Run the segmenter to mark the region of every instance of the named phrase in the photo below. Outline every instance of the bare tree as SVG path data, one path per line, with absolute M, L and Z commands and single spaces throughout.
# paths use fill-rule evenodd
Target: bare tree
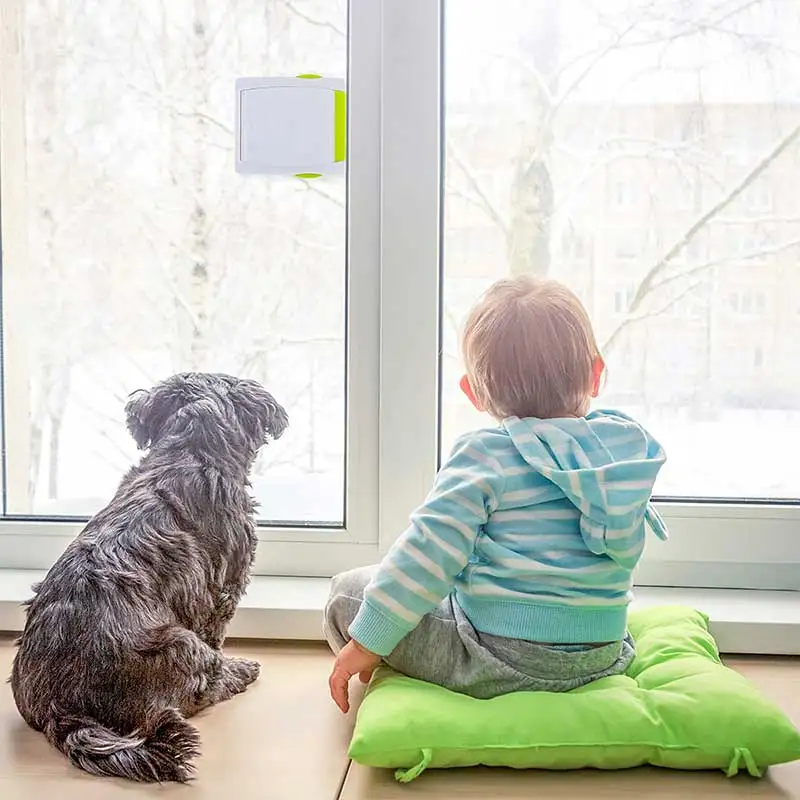
M 670 47 L 683 40 L 701 41 L 710 34 L 726 38 L 747 58 L 768 65 L 784 56 L 782 43 L 756 32 L 743 36 L 741 18 L 763 4 L 764 0 L 713 0 L 688 6 L 671 0 L 643 0 L 615 10 L 589 0 L 583 5 L 587 18 L 594 18 L 598 45 L 578 54 L 564 52 L 562 25 L 570 25 L 555 2 L 536 0 L 532 7 L 528 2 L 525 18 L 530 21 L 519 35 L 521 56 L 506 52 L 492 55 L 506 66 L 509 82 L 517 87 L 514 106 L 524 110 L 524 122 L 503 121 L 502 111 L 475 115 L 468 125 L 448 131 L 448 193 L 479 210 L 500 233 L 506 243 L 508 271 L 512 274 L 549 274 L 556 237 L 555 223 L 573 197 L 585 190 L 592 177 L 632 154 L 650 164 L 662 164 L 681 173 L 694 192 L 697 216 L 657 257 L 638 279 L 625 320 L 606 337 L 605 347 L 609 352 L 632 324 L 668 311 L 711 274 L 711 265 L 679 264 L 696 237 L 714 221 L 797 140 L 796 131 L 775 130 L 778 141 L 749 172 L 732 183 L 728 177 L 716 174 L 708 159 L 709 148 L 720 147 L 703 132 L 704 102 L 699 88 L 697 102 L 685 110 L 674 109 L 676 121 L 686 112 L 687 138 L 678 145 L 657 137 L 649 141 L 631 134 L 613 134 L 615 110 L 625 108 L 623 99 L 606 100 L 605 112 L 598 112 L 598 103 L 586 104 L 582 119 L 579 105 L 569 103 L 608 61 L 624 52 L 648 50 L 658 54 L 655 68 L 668 69 L 662 63 Z M 568 130 L 583 127 L 588 135 L 605 135 L 585 173 L 571 184 L 554 187 L 553 166 L 558 159 L 571 160 Z M 512 159 L 507 205 L 485 187 L 487 137 L 497 142 L 519 141 Z M 702 186 L 713 186 L 719 196 L 707 202 Z M 779 245 L 779 250 L 791 248 L 794 238 Z M 471 159 L 482 160 L 483 171 L 476 169 Z M 508 158 L 501 148 L 495 155 L 501 161 Z M 514 127 L 513 137 L 500 126 Z
M 672 307 L 697 285 L 693 280 L 701 279 L 712 268 L 719 266 L 720 261 L 711 261 L 669 274 L 670 265 L 674 258 L 687 248 L 702 229 L 713 219 L 717 217 L 739 197 L 785 152 L 800 140 L 800 124 L 786 135 L 734 186 L 723 197 L 702 213 L 668 250 L 644 274 L 629 305 L 627 318 L 612 332 L 603 345 L 603 350 L 608 352 L 612 350 L 619 336 L 631 325 L 638 321 L 663 313 Z M 665 288 L 688 282 L 688 286 L 668 300 L 647 311 L 642 310 L 652 295 L 656 295 Z M 794 239 L 783 243 L 777 250 L 773 248 L 772 253 L 799 246 L 800 239 Z M 740 259 L 745 260 L 763 254 L 765 249 L 761 248 L 754 252 L 740 254 Z
M 29 273 L 35 304 L 29 364 L 31 393 L 29 499 L 58 498 L 65 464 L 83 463 L 82 453 L 60 453 L 66 419 L 73 442 L 78 425 L 85 426 L 88 453 L 118 473 L 132 457 L 119 413 L 128 392 L 176 370 L 223 369 L 272 382 L 276 356 L 304 347 L 317 372 L 283 375 L 275 393 L 306 407 L 337 368 L 338 359 L 310 357 L 313 350 L 336 340 L 343 353 L 344 200 L 340 188 L 241 178 L 233 173 L 232 89 L 235 75 L 309 71 L 308 52 L 344 62 L 342 28 L 318 26 L 299 17 L 281 0 L 243 0 L 218 6 L 199 0 L 186 6 L 25 0 L 20 38 L 24 42 L 28 132 L 24 155 L 30 189 L 29 225 L 30 263 L 13 266 Z M 288 461 L 301 469 L 321 470 L 319 444 L 312 434 L 292 436 L 267 469 Z M 324 424 L 318 420 L 324 401 L 314 401 L 312 430 Z M 333 389 L 342 394 L 342 371 Z
M 73 273 L 64 257 L 63 246 L 73 222 L 73 210 L 86 203 L 86 192 L 94 187 L 96 175 L 76 176 L 70 181 L 64 168 L 63 155 L 72 150 L 72 144 L 63 131 L 51 125 L 49 121 L 65 117 L 64 94 L 69 79 L 65 67 L 65 55 L 74 45 L 69 9 L 64 0 L 42 0 L 23 5 L 23 18 L 32 17 L 37 42 L 25 53 L 25 78 L 28 85 L 26 113 L 26 146 L 28 150 L 28 175 L 31 180 L 31 217 L 37 220 L 37 238 L 31 245 L 30 281 L 48 290 L 36 292 L 35 323 L 43 328 L 41 336 L 32 343 L 31 406 L 29 442 L 30 454 L 29 495 L 33 495 L 44 458 L 47 465 L 46 490 L 48 498 L 57 496 L 60 433 L 69 387 L 69 375 L 76 343 L 80 347 L 82 319 L 72 343 L 59 334 L 69 325 L 74 325 L 73 303 L 76 299 L 72 284 Z M 48 47 L 36 46 L 48 41 Z

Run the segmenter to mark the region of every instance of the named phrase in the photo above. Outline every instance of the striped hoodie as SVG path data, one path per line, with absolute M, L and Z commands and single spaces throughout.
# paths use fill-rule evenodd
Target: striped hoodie
M 624 639 L 633 572 L 643 552 L 646 522 L 660 540 L 667 538 L 664 524 L 649 502 L 654 482 L 666 459 L 663 449 L 639 424 L 618 411 L 595 411 L 582 418 L 539 419 L 510 417 L 498 427 L 466 434 L 457 441 L 424 504 L 412 515 L 410 524 L 385 557 L 365 592 L 362 605 L 349 630 L 351 637 L 368 650 L 384 656 L 451 592 L 478 632 L 557 645 L 608 642 Z

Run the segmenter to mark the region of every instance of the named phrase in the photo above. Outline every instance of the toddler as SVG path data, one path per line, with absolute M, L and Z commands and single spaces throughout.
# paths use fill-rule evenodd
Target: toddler
M 666 458 L 662 447 L 635 421 L 618 411 L 590 411 L 590 402 L 599 392 L 604 366 L 587 313 L 575 295 L 559 282 L 525 276 L 502 280 L 492 285 L 471 311 L 463 331 L 462 348 L 466 371 L 460 386 L 475 407 L 490 414 L 499 425 L 461 436 L 440 471 L 426 502 L 411 516 L 411 523 L 377 567 L 349 571 L 334 578 L 324 618 L 324 633 L 337 658 L 329 681 L 332 697 L 343 712 L 349 710 L 348 681 L 357 674 L 365 682 L 381 661 L 407 675 L 482 699 L 520 690 L 566 691 L 627 669 L 635 653 L 626 625 L 633 573 L 643 551 L 646 521 L 661 540 L 667 538 L 664 524 L 649 503 L 655 479 Z

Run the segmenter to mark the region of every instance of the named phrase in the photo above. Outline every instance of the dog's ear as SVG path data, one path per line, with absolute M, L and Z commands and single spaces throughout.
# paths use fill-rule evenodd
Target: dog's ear
M 173 386 L 168 380 L 149 390 L 139 390 L 131 394 L 125 408 L 127 427 L 139 449 L 146 449 L 155 443 L 165 429 L 165 424 L 188 400 L 178 385 Z
M 258 382 L 250 380 L 242 380 L 237 383 L 232 392 L 232 396 L 235 402 L 237 415 L 248 438 L 256 450 L 267 442 L 267 437 L 277 439 L 282 436 L 288 425 L 288 415 L 284 408 Z
M 264 394 L 264 427 L 268 434 L 273 439 L 279 439 L 283 434 L 288 426 L 289 420 L 286 410 L 278 403 L 275 400 L 270 393 L 265 391 Z
M 151 424 L 153 411 L 153 400 L 150 392 L 145 390 L 138 390 L 131 394 L 125 407 L 125 411 L 127 428 L 139 449 L 146 449 L 151 443 L 153 432 Z

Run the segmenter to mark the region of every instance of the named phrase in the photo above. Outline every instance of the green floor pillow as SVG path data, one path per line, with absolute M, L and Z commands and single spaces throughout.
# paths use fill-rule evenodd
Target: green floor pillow
M 359 710 L 349 754 L 360 765 L 396 769 L 398 781 L 411 781 L 427 768 L 482 765 L 559 770 L 583 768 L 618 769 L 646 764 L 679 769 L 721 769 L 731 776 L 742 770 L 759 777 L 767 766 L 800 758 L 800 734 L 790 720 L 738 673 L 722 665 L 705 615 L 683 607 L 660 607 L 631 612 L 629 625 L 638 653 L 626 675 L 605 678 L 567 693 L 523 692 L 480 701 L 382 668 L 376 673 Z

